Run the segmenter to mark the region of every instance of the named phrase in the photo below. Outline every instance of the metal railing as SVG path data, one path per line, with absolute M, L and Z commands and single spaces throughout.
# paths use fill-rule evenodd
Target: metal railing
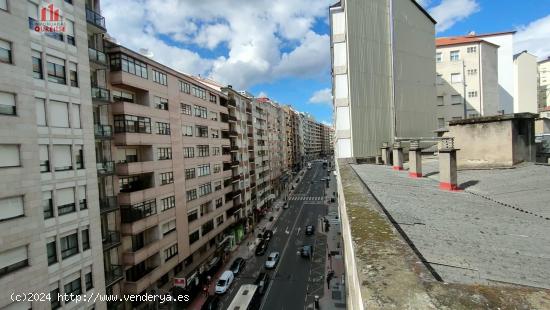
M 96 138 L 103 139 L 110 139 L 113 137 L 113 133 L 112 126 L 108 125 L 95 124 L 94 127 L 94 134 Z
M 92 99 L 97 100 L 108 102 L 110 102 L 110 91 L 107 89 L 95 86 L 93 86 L 92 85 L 91 92 Z
M 92 48 L 88 48 L 89 59 L 94 62 L 99 63 L 105 65 L 107 65 L 107 59 L 106 54 L 100 51 L 96 50 Z
M 92 24 L 97 27 L 102 28 L 100 29 L 106 30 L 105 22 L 105 18 L 103 16 L 89 8 L 86 8 L 86 18 L 87 22 Z

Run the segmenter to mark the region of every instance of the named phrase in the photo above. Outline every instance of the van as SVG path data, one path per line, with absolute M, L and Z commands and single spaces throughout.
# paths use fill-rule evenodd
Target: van
M 234 275 L 232 271 L 228 270 L 227 270 L 222 273 L 216 284 L 215 291 L 216 294 L 225 294 L 231 285 L 234 279 Z

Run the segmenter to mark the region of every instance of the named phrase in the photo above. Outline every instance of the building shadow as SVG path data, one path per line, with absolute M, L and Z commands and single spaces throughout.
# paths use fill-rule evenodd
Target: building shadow
M 470 180 L 472 181 L 468 181 L 463 183 L 459 185 L 460 188 L 464 190 L 465 189 L 469 188 L 469 187 L 477 185 L 480 182 L 477 180 Z

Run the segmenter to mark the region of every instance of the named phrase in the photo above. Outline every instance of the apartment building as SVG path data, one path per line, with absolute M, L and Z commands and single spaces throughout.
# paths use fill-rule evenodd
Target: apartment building
M 94 133 L 88 53 L 88 32 L 104 32 L 104 21 L 93 10 L 93 5 L 86 9 L 84 1 L 59 0 L 48 3 L 36 0 L 23 1 L 3 0 L 0 4 L 0 137 L 0 236 L 0 309 L 106 309 L 105 302 L 79 303 L 59 299 L 58 294 L 78 294 L 105 293 L 100 217 L 98 199 L 98 183 L 94 152 Z M 9 296 L 14 292 L 51 293 L 51 302 L 14 302 Z M 57 32 L 44 32 L 43 26 L 59 15 L 66 30 Z
M 291 106 L 287 105 L 282 107 L 285 115 L 285 133 L 287 142 L 286 143 L 286 155 L 287 169 L 290 171 L 297 171 L 300 169 L 302 162 L 302 158 L 300 150 L 300 143 L 302 142 L 302 138 L 299 134 L 299 124 L 300 120 L 299 116 L 299 112 L 295 111 Z
M 269 100 L 266 98 L 255 98 L 252 103 L 253 131 L 255 167 L 256 194 L 257 208 L 264 210 L 271 205 L 270 192 L 271 194 L 271 184 L 269 166 L 269 148 L 268 123 L 268 108 L 264 104 Z
M 288 169 L 288 165 L 286 161 L 287 151 L 286 135 L 284 110 L 282 108 L 278 103 L 268 99 L 267 101 L 263 102 L 267 112 L 267 126 L 268 142 L 267 146 L 268 152 L 268 157 L 270 186 L 271 190 L 270 195 L 271 200 L 280 195 L 281 191 L 285 188 L 288 177 L 287 173 Z
M 324 124 L 320 124 L 321 130 L 321 149 L 320 156 L 323 157 L 328 156 L 332 156 L 333 154 L 333 146 L 332 142 L 333 142 L 332 136 L 333 136 L 333 128 Z
M 538 62 L 538 104 L 539 108 L 544 108 L 550 106 L 550 56 L 546 59 Z
M 523 113 L 527 112 L 532 113 L 538 113 L 538 86 L 537 57 L 525 51 L 518 53 L 513 56 L 514 72 L 514 86 L 515 91 L 514 102 L 514 113 Z
M 396 137 L 424 137 L 431 136 L 436 128 L 435 105 L 435 64 L 433 60 L 435 53 L 434 37 L 435 33 L 435 21 L 415 0 L 384 0 L 378 1 L 342 0 L 330 7 L 331 42 L 333 90 L 333 101 L 335 113 L 335 150 L 337 158 L 360 158 L 373 157 L 379 154 L 382 143 L 387 142 L 392 143 Z
M 438 128 L 445 128 L 449 121 L 471 117 L 496 115 L 499 111 L 498 64 L 498 46 L 476 37 L 452 37 L 436 39 L 436 60 L 437 74 L 436 78 L 437 94 L 437 102 L 436 109 Z
M 304 130 L 303 134 L 304 148 L 304 152 L 305 160 L 309 161 L 320 158 L 322 145 L 322 135 L 321 124 L 316 121 L 311 115 L 306 113 L 302 113 L 302 121 Z

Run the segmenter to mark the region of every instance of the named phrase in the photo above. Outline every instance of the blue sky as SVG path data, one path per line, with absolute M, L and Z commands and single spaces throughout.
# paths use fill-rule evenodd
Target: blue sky
M 293 105 L 297 110 L 311 113 L 320 121 L 327 123 L 332 122 L 329 33 L 329 26 L 327 22 L 328 6 L 337 0 L 239 0 L 238 7 L 234 1 L 218 0 L 102 0 L 102 8 L 110 35 L 123 45 L 136 50 L 145 48 L 152 52 L 155 60 L 189 74 L 206 76 L 239 89 L 245 89 L 256 95 L 266 95 L 277 102 Z M 550 55 L 550 0 L 501 1 L 491 0 L 418 0 L 438 22 L 437 36 L 463 35 L 471 31 L 480 33 L 516 30 L 516 51 L 527 49 L 540 58 Z

